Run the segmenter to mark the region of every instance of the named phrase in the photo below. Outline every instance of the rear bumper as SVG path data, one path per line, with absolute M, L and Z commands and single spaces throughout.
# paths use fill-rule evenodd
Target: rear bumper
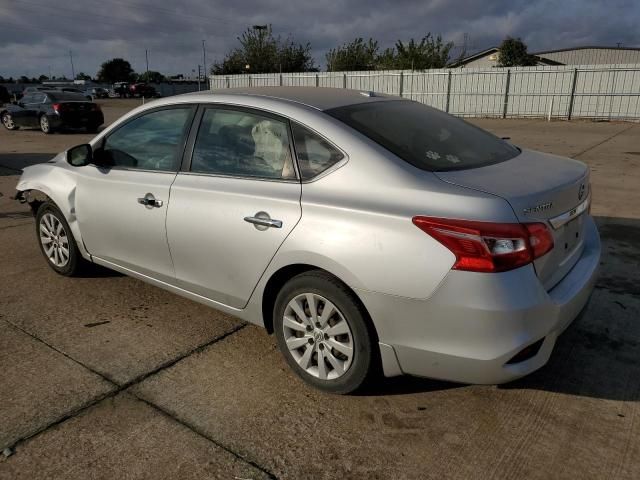
M 504 383 L 526 375 L 542 367 L 548 360 L 558 337 L 586 306 L 597 279 L 600 256 L 600 239 L 592 217 L 586 217 L 585 247 L 579 260 L 564 278 L 549 293 L 544 289 L 531 264 L 513 271 L 493 274 L 451 271 L 431 298 L 422 300 L 404 298 L 363 291 L 358 292 L 374 321 L 384 351 L 383 360 L 386 375 L 401 373 L 467 383 L 487 384 Z M 542 339 L 542 344 L 535 355 L 518 363 L 508 363 L 518 352 Z M 388 346 L 394 350 L 395 356 L 390 355 Z
M 50 114 L 48 117 L 50 124 L 53 128 L 70 127 L 77 128 L 89 126 L 101 126 L 104 122 L 104 117 L 102 111 L 96 111 L 94 112 L 88 112 L 80 114 L 69 114 L 65 113 L 61 114 Z

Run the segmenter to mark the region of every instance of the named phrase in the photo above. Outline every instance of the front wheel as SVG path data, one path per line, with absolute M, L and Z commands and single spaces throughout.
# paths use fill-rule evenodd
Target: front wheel
M 7 130 L 14 130 L 18 129 L 18 127 L 13 120 L 12 115 L 8 112 L 3 112 L 1 118 L 2 123 Z
M 52 129 L 48 118 L 46 115 L 41 115 L 39 121 L 40 128 L 43 133 L 48 134 L 52 133 Z
M 367 322 L 366 313 L 356 297 L 343 283 L 330 275 L 320 271 L 302 273 L 290 280 L 278 294 L 274 310 L 274 327 L 279 347 L 289 365 L 304 381 L 321 390 L 332 393 L 345 394 L 353 392 L 363 385 L 371 375 L 374 363 L 374 351 L 373 334 Z
M 69 226 L 61 211 L 51 202 L 45 202 L 39 208 L 36 215 L 36 232 L 39 242 L 40 248 L 50 267 L 59 274 L 67 276 L 72 276 L 78 273 L 85 262 L 81 255 Z

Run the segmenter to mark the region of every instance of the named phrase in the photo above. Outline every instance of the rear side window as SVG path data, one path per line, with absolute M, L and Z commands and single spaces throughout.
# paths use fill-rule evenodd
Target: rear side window
M 191 172 L 246 177 L 253 177 L 269 179 L 295 179 L 296 175 L 294 170 L 287 123 L 269 116 L 264 116 L 257 113 L 238 110 L 209 108 L 204 113 L 197 137 L 192 157 Z
M 413 101 L 400 100 L 351 105 L 325 111 L 330 115 L 357 130 L 409 163 L 421 169 L 431 171 L 443 171 L 476 168 L 509 160 L 521 152 L 515 147 L 485 131 L 453 116 Z
M 306 128 L 294 123 L 292 127 L 298 163 L 299 168 L 302 180 L 308 180 L 313 178 L 331 167 L 344 158 L 343 154 L 323 138 Z

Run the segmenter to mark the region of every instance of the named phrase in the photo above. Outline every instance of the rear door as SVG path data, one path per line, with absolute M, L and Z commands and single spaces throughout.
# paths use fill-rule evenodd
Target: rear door
M 90 254 L 111 263 L 152 277 L 170 283 L 174 282 L 174 270 L 167 242 L 165 223 L 171 185 L 174 180 L 182 158 L 185 143 L 195 110 L 195 106 L 183 105 L 147 111 L 130 120 L 112 132 L 95 149 L 94 155 L 100 159 L 100 166 L 91 165 L 78 169 L 78 183 L 76 193 L 76 212 L 85 245 Z
M 301 217 L 301 185 L 294 166 L 289 126 L 286 120 L 261 111 L 216 106 L 201 108 L 199 128 L 193 131 L 190 143 L 193 152 L 189 162 L 177 176 L 171 190 L 171 200 L 167 216 L 167 234 L 179 286 L 210 299 L 235 308 L 244 307 L 264 271 L 280 246 Z
M 37 93 L 28 93 L 21 99 L 16 108 L 12 110 L 12 117 L 16 125 L 24 127 L 32 127 L 38 125 L 37 112 L 38 106 L 38 99 L 39 99 L 41 104 L 43 98 L 39 98 L 37 97 L 44 97 L 44 95 Z

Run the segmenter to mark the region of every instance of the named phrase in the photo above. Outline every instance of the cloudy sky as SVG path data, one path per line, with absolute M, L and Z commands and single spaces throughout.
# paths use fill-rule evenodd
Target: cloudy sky
M 72 75 L 68 52 L 73 51 L 75 71 L 94 75 L 103 61 L 117 56 L 128 59 L 136 71 L 145 71 L 145 49 L 149 50 L 149 68 L 166 74 L 189 73 L 202 61 L 202 39 L 206 40 L 207 64 L 223 57 L 226 51 L 237 44 L 237 37 L 247 26 L 270 23 L 276 35 L 292 35 L 297 42 L 310 42 L 318 65 L 325 66 L 324 55 L 328 49 L 358 36 L 377 38 L 382 47 L 391 46 L 397 39 L 420 38 L 429 31 L 461 46 L 466 31 L 472 51 L 495 45 L 507 35 L 522 37 L 532 51 L 584 45 L 622 45 L 640 47 L 640 2 L 636 0 L 394 0 L 361 0 L 343 1 L 319 0 L 72 0 L 0 0 L 0 76 Z

